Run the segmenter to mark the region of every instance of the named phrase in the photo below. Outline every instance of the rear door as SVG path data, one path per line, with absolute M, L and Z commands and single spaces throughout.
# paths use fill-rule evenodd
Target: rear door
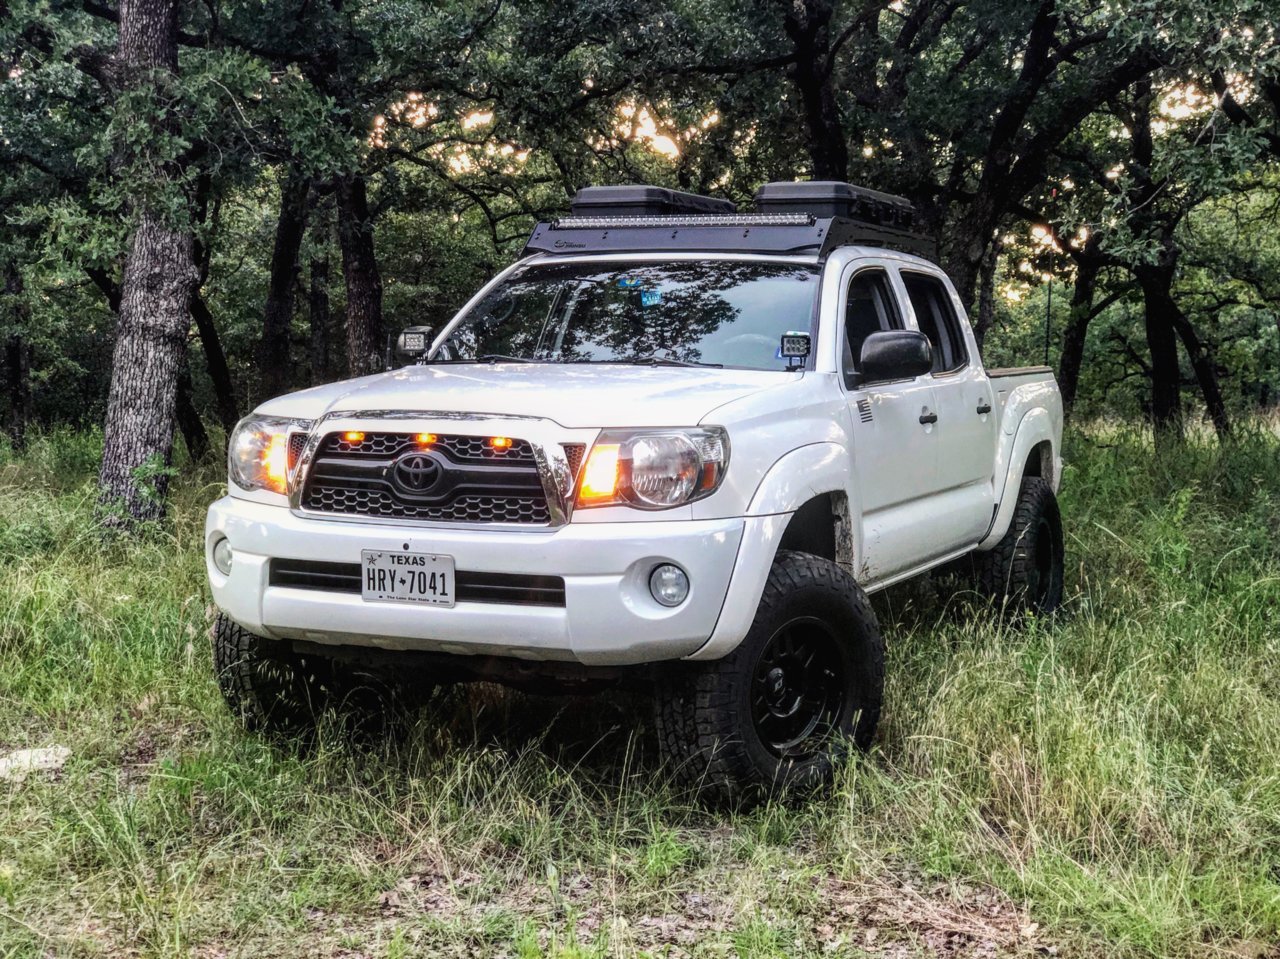
M 880 261 L 859 259 L 845 269 L 840 312 L 844 325 L 841 338 L 841 371 L 851 418 L 854 468 L 861 519 L 862 568 L 855 572 L 860 581 L 871 582 L 915 566 L 936 555 L 930 543 L 931 533 L 921 520 L 927 503 L 937 492 L 937 447 L 930 418 L 935 407 L 933 378 L 929 374 L 914 379 L 863 386 L 857 384 L 857 363 L 863 342 L 873 331 L 905 328 L 903 292 L 891 266 Z
M 968 323 L 963 321 L 959 304 L 944 277 L 921 270 L 904 268 L 899 272 L 917 328 L 929 338 L 934 352 L 932 383 L 938 419 L 935 440 L 938 456 L 937 490 L 929 521 L 942 552 L 950 552 L 977 544 L 990 526 L 995 505 L 992 478 L 997 435 L 991 384 L 984 370 Z

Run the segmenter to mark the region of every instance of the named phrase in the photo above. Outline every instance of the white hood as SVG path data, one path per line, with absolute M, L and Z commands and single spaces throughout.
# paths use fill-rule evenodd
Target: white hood
M 531 416 L 552 420 L 564 428 L 666 426 L 694 426 L 718 407 L 751 394 L 796 382 L 803 373 L 702 368 L 648 367 L 602 364 L 441 364 L 411 367 L 287 394 L 260 405 L 259 413 L 314 420 L 330 412 L 418 411 Z

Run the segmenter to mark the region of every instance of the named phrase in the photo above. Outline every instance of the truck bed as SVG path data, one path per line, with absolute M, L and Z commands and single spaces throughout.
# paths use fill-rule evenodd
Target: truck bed
M 1025 367 L 991 369 L 986 371 L 995 395 L 996 404 L 1001 408 L 1001 417 L 1012 396 L 1037 396 L 1042 401 L 1046 386 L 1056 396 L 1057 390 L 1053 370 L 1047 366 L 1029 366 Z

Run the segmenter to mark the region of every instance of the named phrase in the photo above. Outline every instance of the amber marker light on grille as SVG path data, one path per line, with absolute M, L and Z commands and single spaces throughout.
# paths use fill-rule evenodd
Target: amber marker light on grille
M 493 449 L 500 450 L 510 449 L 513 444 L 513 440 L 508 437 L 503 437 L 499 436 L 490 438 L 489 443 Z
M 592 448 L 582 472 L 582 477 L 579 489 L 579 501 L 583 503 L 595 503 L 613 500 L 618 484 L 619 444 L 597 444 Z
M 263 467 L 263 473 L 270 486 L 277 492 L 285 493 L 287 486 L 288 459 L 287 450 L 287 440 L 285 434 L 279 433 L 272 433 L 262 457 Z
M 430 445 L 436 442 L 437 438 L 436 434 L 426 432 L 416 434 L 415 440 L 419 445 L 426 446 Z
M 365 433 L 360 431 L 348 431 L 343 434 L 343 440 L 349 443 L 361 443 L 365 438 Z

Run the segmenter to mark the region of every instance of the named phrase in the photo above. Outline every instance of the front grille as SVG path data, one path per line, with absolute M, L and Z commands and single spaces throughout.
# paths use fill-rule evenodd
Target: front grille
M 491 445 L 490 438 L 477 436 L 428 434 L 432 437 L 428 447 L 446 452 L 450 458 L 456 461 L 497 462 L 523 462 L 533 464 L 535 459 L 531 444 L 523 440 L 512 440 L 509 447 L 501 448 Z M 329 451 L 345 455 L 379 457 L 393 457 L 420 446 L 418 433 L 397 433 L 371 432 L 362 434 L 360 439 L 350 439 L 343 433 L 330 434 L 322 445 L 321 452 Z
M 415 506 L 400 501 L 390 493 L 374 490 L 337 488 L 320 485 L 309 489 L 309 494 L 304 500 L 304 508 L 324 512 L 381 517 L 465 522 L 495 522 L 537 524 L 550 521 L 544 500 L 537 501 L 532 497 L 509 497 L 475 496 L 460 497 L 448 504 L 432 506 Z
M 532 445 L 521 439 L 509 440 L 509 445 L 494 445 L 489 437 L 433 434 L 428 442 L 418 433 L 372 432 L 357 436 L 335 432 L 322 439 L 304 482 L 300 503 L 304 509 L 327 513 L 418 520 L 480 523 L 549 524 L 550 514 Z M 421 488 L 414 487 L 410 481 L 415 470 L 430 477 Z
M 455 573 L 457 601 L 462 602 L 565 607 L 565 588 L 563 578 L 558 576 L 473 572 L 459 570 Z M 270 586 L 356 594 L 361 592 L 361 564 L 305 560 L 273 559 L 270 563 L 269 582 Z

